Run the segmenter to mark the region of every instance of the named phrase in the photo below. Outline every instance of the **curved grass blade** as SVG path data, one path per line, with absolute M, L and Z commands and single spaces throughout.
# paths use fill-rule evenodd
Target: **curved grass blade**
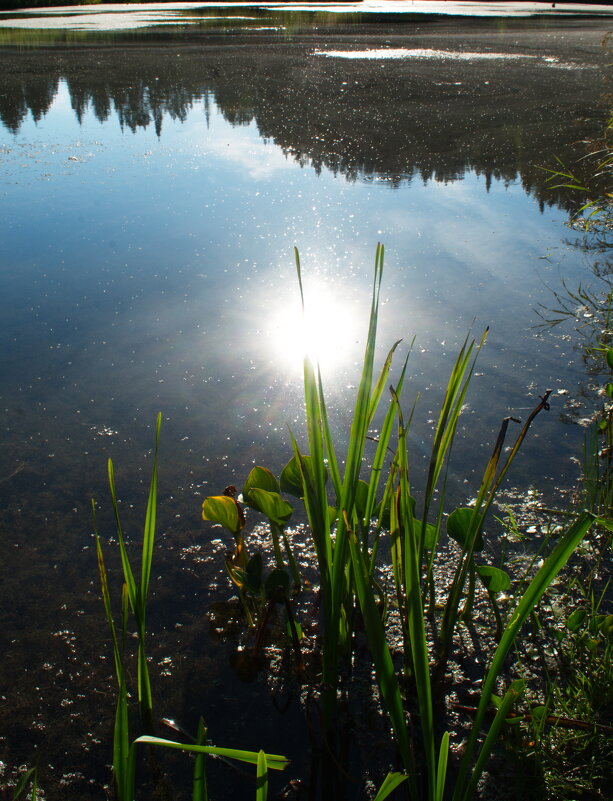
M 408 779 L 408 775 L 397 772 L 389 772 L 386 777 L 375 797 L 374 801 L 383 801 L 403 782 Z
M 477 785 L 492 750 L 499 737 L 502 728 L 514 704 L 523 692 L 526 684 L 525 679 L 519 679 L 512 682 L 503 698 L 491 724 L 484 742 L 481 748 L 465 792 L 465 798 L 471 799 L 475 797 Z
M 482 687 L 482 693 L 472 729 L 460 767 L 453 801 L 469 801 L 470 797 L 466 783 L 469 769 L 475 751 L 480 730 L 486 715 L 490 697 L 494 693 L 496 680 L 503 667 L 505 659 L 522 625 L 584 537 L 596 518 L 591 512 L 584 511 L 578 517 L 547 558 L 528 586 L 525 592 L 518 602 L 504 630 L 500 641 L 493 656 Z
M 199 754 L 199 753 L 219 756 L 251 764 L 258 765 L 258 752 L 204 745 L 180 743 L 148 735 L 144 735 L 134 740 L 134 744 L 147 744 Z M 265 758 L 267 769 L 284 770 L 289 764 L 290 760 L 284 756 L 266 753 Z

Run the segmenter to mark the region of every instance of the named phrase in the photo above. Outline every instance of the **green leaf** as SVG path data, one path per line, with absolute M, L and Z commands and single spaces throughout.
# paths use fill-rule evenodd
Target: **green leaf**
M 501 702 L 481 748 L 463 797 L 471 800 L 475 797 L 477 785 L 494 745 L 498 740 L 502 727 L 508 717 L 515 702 L 524 691 L 526 683 L 524 679 L 517 679 L 511 683 Z
M 533 720 L 538 723 L 542 721 L 547 715 L 549 711 L 547 705 L 538 705 L 530 708 L 530 713 Z
M 286 594 L 289 592 L 290 578 L 286 570 L 279 568 L 275 568 L 267 577 L 265 584 L 265 589 L 266 597 L 269 599 L 276 598 L 280 588 Z
M 243 573 L 244 582 L 255 595 L 259 594 L 262 586 L 262 573 L 263 567 L 262 556 L 260 552 L 256 552 L 249 560 Z
M 608 614 L 610 615 L 605 615 L 603 621 L 599 625 L 599 629 L 602 634 L 610 640 L 613 636 L 613 614 Z
M 609 367 L 609 368 L 613 370 L 613 349 L 609 348 L 606 352 L 606 360 Z
M 440 745 L 437 769 L 437 776 L 435 792 L 435 801 L 443 801 L 444 791 L 447 775 L 447 767 L 449 748 L 449 732 L 445 731 L 442 737 Z
M 492 593 L 498 593 L 506 590 L 510 588 L 511 584 L 510 578 L 506 572 L 498 568 L 490 566 L 484 565 L 475 567 L 485 587 Z
M 460 544 L 464 550 L 468 549 L 470 545 L 469 539 L 472 535 L 472 530 L 474 527 L 475 510 L 472 508 L 458 508 L 451 513 L 447 521 L 447 531 L 450 537 Z M 484 549 L 484 542 L 480 530 L 476 537 L 473 550 L 478 552 Z
M 250 491 L 246 501 L 250 506 L 263 514 L 270 520 L 282 527 L 292 516 L 294 509 L 287 501 L 283 500 L 277 492 L 273 492 L 258 488 L 253 487 Z
M 303 489 L 300 465 L 296 457 L 297 456 L 293 456 L 283 469 L 280 476 L 280 488 L 282 492 L 285 492 L 299 498 L 303 498 Z M 312 460 L 309 455 L 302 455 L 302 464 L 312 481 L 314 481 L 314 476 Z M 327 471 L 325 477 L 327 481 Z
M 602 526 L 609 530 L 609 531 L 613 531 L 613 518 L 602 517 L 598 517 L 596 520 L 597 524 Z
M 586 618 L 587 614 L 587 610 L 580 608 L 573 611 L 567 618 L 566 622 L 566 626 L 568 630 L 574 632 L 578 630 L 583 624 Z
M 610 383 L 610 382 L 606 384 L 605 389 L 606 393 L 609 398 L 613 398 L 613 383 Z
M 225 495 L 221 496 L 211 496 L 205 499 L 202 506 L 202 519 L 208 521 L 220 524 L 228 530 L 236 537 L 244 526 L 244 520 L 237 503 L 234 499 Z
M 383 801 L 403 782 L 408 778 L 407 775 L 397 772 L 389 772 L 386 777 L 375 797 L 374 801 Z
M 438 539 L 438 531 L 437 527 L 429 523 L 426 523 L 425 529 L 423 546 L 425 549 L 430 550 L 435 547 Z M 416 518 L 414 518 L 415 531 L 421 531 L 422 526 L 422 522 Z
M 259 466 L 255 466 L 249 473 L 242 491 L 243 497 L 248 504 L 248 497 L 251 489 L 256 488 L 272 492 L 279 493 L 280 489 L 278 481 L 271 471 L 266 468 Z
M 13 794 L 13 801 L 17 801 L 25 791 L 28 782 L 36 773 L 36 768 L 29 768 L 25 773 L 21 775 L 15 787 Z
M 552 582 L 564 566 L 595 520 L 595 516 L 587 511 L 583 511 L 575 520 L 546 559 L 524 592 L 511 614 L 496 650 L 493 655 L 482 688 L 482 695 L 471 732 L 462 759 L 453 797 L 453 801 L 467 801 L 475 796 L 471 795 L 474 772 L 470 782 L 466 784 L 467 775 L 479 736 L 480 729 L 485 718 L 488 700 L 495 687 L 496 680 L 502 669 L 507 655 L 521 627 Z M 488 739 L 481 750 L 482 755 Z

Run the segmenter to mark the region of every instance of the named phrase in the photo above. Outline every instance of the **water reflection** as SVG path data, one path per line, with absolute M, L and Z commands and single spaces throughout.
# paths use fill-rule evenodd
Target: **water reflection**
M 544 189 L 546 174 L 539 168 L 555 154 L 570 161 L 569 143 L 586 134 L 585 112 L 593 116 L 601 86 L 597 71 L 607 53 L 568 53 L 565 48 L 543 51 L 530 40 L 508 52 L 498 52 L 478 36 L 479 49 L 443 50 L 439 47 L 393 49 L 391 39 L 376 50 L 317 48 L 278 41 L 265 53 L 257 46 L 195 48 L 150 47 L 127 50 L 116 60 L 113 49 L 100 46 L 83 53 L 69 49 L 48 53 L 45 69 L 37 69 L 25 52 L 15 65 L 12 51 L 6 52 L 3 67 L 5 88 L 0 98 L 0 119 L 15 135 L 28 117 L 40 123 L 64 85 L 67 89 L 75 116 L 80 122 L 89 109 L 101 123 L 114 116 L 122 127 L 134 131 L 151 126 L 160 137 L 164 119 L 184 122 L 195 104 L 204 101 L 205 116 L 213 102 L 232 126 L 255 123 L 262 137 L 278 144 L 288 156 L 319 171 L 324 167 L 351 180 L 385 181 L 393 186 L 415 179 L 445 181 L 458 180 L 470 169 L 485 176 L 488 187 L 493 179 L 512 181 L 519 175 L 525 189 L 543 202 L 569 206 L 568 193 Z M 375 53 L 395 56 L 389 63 L 360 57 Z M 333 57 L 341 54 L 351 61 L 341 64 Z M 582 112 L 576 108 L 576 97 L 582 97 Z
M 433 429 L 438 401 L 456 351 L 471 326 L 476 336 L 493 325 L 460 425 L 468 440 L 458 444 L 448 482 L 450 496 L 470 497 L 504 415 L 525 415 L 545 389 L 555 388 L 552 413 L 536 426 L 519 464 L 521 483 L 556 488 L 572 481 L 581 433 L 559 423 L 558 412 L 581 375 L 569 339 L 534 332 L 534 308 L 563 273 L 581 281 L 590 273 L 580 254 L 564 242 L 567 198 L 546 190 L 539 165 L 600 125 L 598 66 L 603 58 L 595 36 L 579 50 L 548 39 L 547 52 L 575 65 L 563 70 L 542 61 L 542 33 L 473 29 L 465 34 L 467 52 L 510 50 L 530 58 L 453 62 L 445 59 L 339 60 L 314 51 L 370 50 L 385 36 L 391 48 L 405 48 L 416 31 L 364 26 L 337 35 L 136 37 L 126 47 L 116 40 L 80 39 L 69 45 L 0 48 L 3 88 L 0 93 L 3 247 L 0 256 L 3 440 L 0 468 L 0 530 L 5 541 L 1 608 L 6 686 L 10 688 L 10 762 L 29 762 L 33 737 L 58 772 L 45 797 L 99 797 L 107 775 L 109 719 L 92 729 L 92 683 L 112 674 L 98 596 L 88 499 L 97 497 L 103 534 L 113 531 L 104 474 L 107 456 L 115 460 L 125 528 L 131 540 L 140 535 L 156 411 L 163 409 L 159 529 L 151 622 L 157 638 L 151 655 L 162 669 L 162 714 L 192 716 L 209 709 L 217 741 L 239 743 L 231 723 L 239 705 L 250 703 L 239 687 L 217 692 L 228 659 L 209 643 L 205 611 L 210 601 L 229 596 L 221 555 L 232 544 L 204 537 L 199 520 L 202 497 L 242 481 L 253 462 L 278 471 L 291 455 L 288 426 L 302 442 L 299 362 L 288 364 L 300 308 L 292 248 L 301 250 L 307 301 L 323 339 L 319 349 L 339 362 L 324 364 L 333 434 L 344 437 L 364 337 L 376 241 L 387 244 L 380 337 L 382 356 L 397 338 L 418 336 L 409 364 L 407 407 L 420 395 L 410 435 L 415 486 Z M 93 755 L 95 785 L 61 778 L 75 768 L 74 743 L 85 742 Z M 452 49 L 453 31 L 434 28 L 420 32 L 417 46 L 435 51 Z M 253 745 L 282 753 L 287 744 L 261 734 L 269 715 L 253 715 Z M 74 701 L 69 734 L 56 712 L 69 687 Z M 164 696 L 166 658 L 190 648 L 189 658 L 173 659 L 173 690 Z M 80 665 L 60 675 L 66 653 Z

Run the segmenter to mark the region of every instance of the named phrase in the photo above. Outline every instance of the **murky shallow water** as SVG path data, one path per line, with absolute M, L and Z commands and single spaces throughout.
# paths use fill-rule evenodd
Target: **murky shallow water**
M 396 338 L 415 339 L 407 404 L 420 392 L 413 433 L 416 473 L 427 446 L 446 373 L 467 332 L 492 327 L 471 391 L 450 482 L 455 500 L 470 498 L 504 415 L 525 416 L 546 388 L 555 390 L 552 412 L 539 418 L 511 481 L 551 492 L 574 481 L 582 430 L 559 419 L 584 382 L 582 363 L 565 332 L 538 332 L 535 306 L 549 304 L 562 277 L 574 285 L 591 281 L 591 266 L 566 227 L 569 200 L 547 189 L 541 165 L 573 155 L 567 144 L 599 133 L 605 57 L 600 47 L 604 23 L 475 23 L 459 29 L 437 21 L 330 21 L 259 10 L 248 27 L 239 8 L 231 21 L 207 22 L 208 28 L 111 34 L 3 31 L 0 158 L 3 247 L 0 255 L 3 440 L 0 468 L 0 528 L 2 535 L 3 754 L 8 767 L 30 760 L 34 747 L 53 768 L 40 771 L 48 798 L 101 796 L 100 784 L 107 780 L 110 657 L 98 594 L 88 498 L 98 499 L 104 537 L 113 536 L 105 474 L 107 456 L 114 458 L 127 531 L 141 531 L 156 411 L 163 410 L 160 482 L 160 519 L 151 620 L 161 713 L 193 723 L 203 711 L 217 743 L 230 742 L 280 753 L 289 748 L 287 726 L 262 717 L 261 696 L 269 691 L 264 677 L 244 686 L 227 662 L 236 646 L 211 637 L 206 609 L 231 595 L 220 556 L 228 542 L 199 522 L 201 498 L 242 480 L 253 462 L 279 470 L 290 457 L 287 426 L 302 436 L 297 284 L 292 247 L 301 251 L 308 305 L 317 310 L 315 322 L 336 431 L 342 438 L 355 387 L 376 242 L 387 245 L 380 341 L 382 355 Z M 429 54 L 427 58 L 357 58 L 372 52 Z M 93 759 L 75 777 L 75 743 Z M 295 753 L 308 750 L 302 723 L 293 730 Z

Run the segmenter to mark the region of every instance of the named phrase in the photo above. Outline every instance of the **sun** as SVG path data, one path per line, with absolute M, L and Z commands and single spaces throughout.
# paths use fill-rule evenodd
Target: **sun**
M 319 279 L 314 279 L 305 286 L 305 307 L 303 312 L 299 299 L 289 304 L 284 304 L 271 313 L 268 329 L 270 344 L 276 360 L 280 360 L 286 368 L 301 372 L 304 357 L 308 356 L 314 364 L 319 364 L 322 373 L 332 375 L 355 358 L 358 348 L 359 328 L 358 324 L 359 316 L 356 303 L 351 301 L 336 282 Z

